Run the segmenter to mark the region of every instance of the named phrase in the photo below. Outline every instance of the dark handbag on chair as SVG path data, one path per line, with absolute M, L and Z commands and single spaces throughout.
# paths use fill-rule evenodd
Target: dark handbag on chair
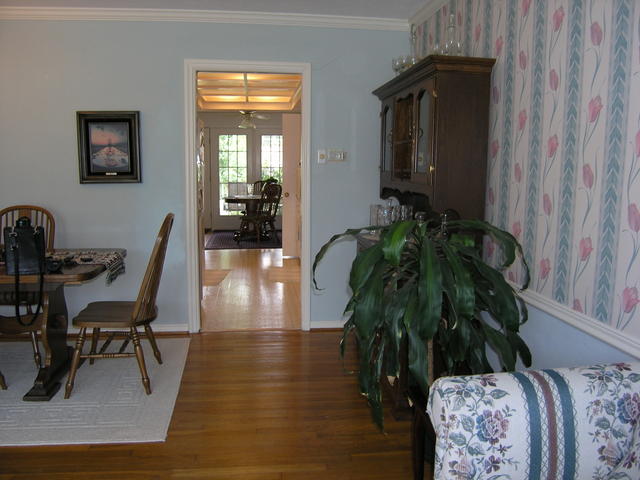
M 3 234 L 5 249 L 5 261 L 7 274 L 15 276 L 15 307 L 16 317 L 19 323 L 24 326 L 31 326 L 35 321 L 42 306 L 42 296 L 44 283 L 45 263 L 45 236 L 43 227 L 32 227 L 29 217 L 20 217 L 16 222 L 15 227 L 5 227 Z M 40 288 L 37 308 L 31 319 L 24 322 L 19 312 L 19 307 L 21 302 L 20 289 L 20 275 L 36 275 L 40 275 Z

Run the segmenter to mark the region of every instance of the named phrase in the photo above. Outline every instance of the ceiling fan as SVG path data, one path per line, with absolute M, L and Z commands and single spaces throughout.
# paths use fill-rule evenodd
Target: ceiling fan
M 241 116 L 241 121 L 238 127 L 241 128 L 256 128 L 254 121 L 254 119 L 265 120 L 269 118 L 269 116 L 258 112 L 254 110 L 240 110 L 239 112 Z

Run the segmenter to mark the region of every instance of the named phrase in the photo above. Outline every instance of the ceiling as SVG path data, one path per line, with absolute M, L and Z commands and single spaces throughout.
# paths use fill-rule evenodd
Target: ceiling
M 213 72 L 197 72 L 197 105 L 199 111 L 230 111 L 247 110 L 270 111 L 299 111 L 302 91 L 302 74 L 253 73 Z
M 57 7 L 80 8 L 112 8 L 116 9 L 127 8 L 197 10 L 256 12 L 346 16 L 408 20 L 413 15 L 422 7 L 431 0 L 0 0 L 0 6 L 53 8 Z

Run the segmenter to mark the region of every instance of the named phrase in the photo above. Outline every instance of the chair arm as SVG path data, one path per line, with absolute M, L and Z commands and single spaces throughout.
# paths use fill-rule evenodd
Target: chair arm
M 436 433 L 434 479 L 547 478 L 616 478 L 640 479 L 640 454 L 637 450 L 640 418 L 640 363 L 618 364 L 565 368 L 440 378 L 431 385 L 427 409 Z

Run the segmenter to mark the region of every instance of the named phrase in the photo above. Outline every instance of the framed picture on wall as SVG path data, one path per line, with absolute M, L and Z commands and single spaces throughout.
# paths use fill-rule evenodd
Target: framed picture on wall
M 76 111 L 79 163 L 80 183 L 141 183 L 139 138 L 139 111 L 102 111 L 84 112 Z

